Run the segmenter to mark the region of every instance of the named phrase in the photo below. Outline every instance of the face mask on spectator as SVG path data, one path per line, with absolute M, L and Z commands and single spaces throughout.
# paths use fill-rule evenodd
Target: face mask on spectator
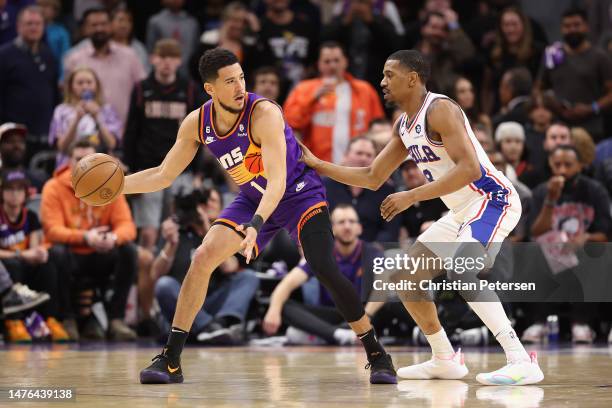
M 564 41 L 570 48 L 575 49 L 579 47 L 582 44 L 586 37 L 586 34 L 582 32 L 570 32 L 572 33 L 568 33 L 563 36 Z

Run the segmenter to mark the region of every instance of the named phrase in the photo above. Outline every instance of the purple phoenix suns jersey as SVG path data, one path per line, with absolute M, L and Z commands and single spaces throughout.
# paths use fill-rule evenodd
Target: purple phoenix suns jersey
M 267 185 L 267 175 L 261 157 L 261 147 L 252 139 L 250 126 L 252 113 L 257 103 L 268 99 L 259 96 L 253 93 L 247 92 L 244 107 L 237 121 L 228 133 L 221 135 L 216 130 L 214 122 L 214 106 L 211 99 L 200 108 L 199 119 L 199 139 L 214 154 L 221 165 L 230 175 L 240 188 L 241 194 L 254 202 L 259 203 Z M 315 172 L 300 161 L 301 150 L 294 136 L 293 131 L 285 122 L 284 132 L 286 144 L 286 190 L 282 200 L 289 199 L 297 195 L 306 193 L 316 189 L 324 194 L 324 189 L 320 178 Z M 255 159 L 255 164 L 245 158 L 252 157 L 259 156 L 259 160 Z M 250 163 L 250 169 L 246 164 Z

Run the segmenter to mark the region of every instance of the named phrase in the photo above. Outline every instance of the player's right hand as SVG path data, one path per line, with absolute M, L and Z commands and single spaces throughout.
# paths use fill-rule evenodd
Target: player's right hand
M 272 335 L 276 333 L 280 327 L 282 323 L 282 318 L 280 313 L 268 309 L 268 311 L 265 316 L 262 325 L 264 332 L 268 335 Z

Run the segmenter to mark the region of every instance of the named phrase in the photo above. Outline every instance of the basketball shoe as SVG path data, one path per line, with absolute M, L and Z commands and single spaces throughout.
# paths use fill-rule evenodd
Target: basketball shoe
M 385 354 L 371 361 L 366 364 L 365 369 L 370 369 L 370 384 L 397 384 L 397 374 L 395 369 L 390 355 L 385 353 Z
M 152 359 L 153 363 L 148 367 L 144 369 L 140 372 L 140 380 L 141 384 L 159 384 L 182 383 L 184 379 L 182 373 L 182 369 L 180 365 L 180 361 L 171 361 L 170 357 L 165 354 L 166 348 L 162 353 L 156 356 Z
M 530 352 L 530 361 L 523 360 L 514 362 L 509 361 L 507 365 L 498 370 L 491 372 L 478 374 L 475 380 L 484 385 L 508 385 L 513 386 L 535 384 L 543 380 L 544 376 L 540 368 L 537 360 L 537 356 L 535 352 Z
M 422 380 L 433 379 L 443 379 L 454 380 L 463 378 L 469 372 L 465 365 L 463 354 L 459 348 L 454 354 L 448 358 L 444 358 L 433 355 L 430 360 L 419 364 L 403 367 L 398 370 L 398 376 L 405 379 L 418 379 Z

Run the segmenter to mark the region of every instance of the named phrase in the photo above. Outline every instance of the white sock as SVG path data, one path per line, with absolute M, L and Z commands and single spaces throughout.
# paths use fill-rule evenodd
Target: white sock
M 436 357 L 444 359 L 450 359 L 454 353 L 454 350 L 448 338 L 444 329 L 442 329 L 436 333 L 429 335 L 424 335 L 431 346 L 433 355 Z
M 530 361 L 530 358 L 512 327 L 500 302 L 468 302 L 469 305 L 493 334 L 504 350 L 508 361 L 521 361 L 523 360 Z

